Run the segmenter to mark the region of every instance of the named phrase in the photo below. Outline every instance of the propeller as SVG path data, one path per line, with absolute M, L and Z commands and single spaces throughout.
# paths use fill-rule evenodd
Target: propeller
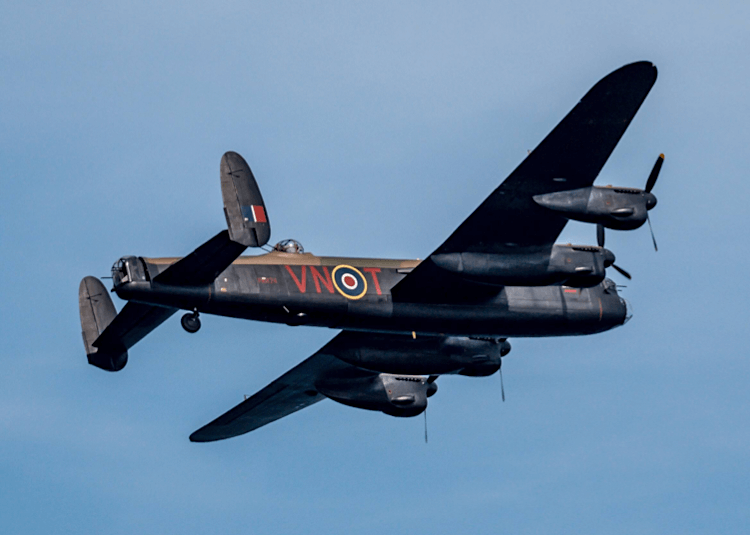
M 605 267 L 612 267 L 628 280 L 632 280 L 632 276 L 628 272 L 622 268 L 614 264 L 614 256 L 610 251 L 611 259 L 607 259 L 605 255 Z M 598 246 L 604 248 L 605 240 L 605 230 L 603 225 L 597 223 L 597 242 Z M 611 260 L 608 263 L 607 260 Z
M 632 277 L 627 271 L 620 267 L 612 263 L 611 267 L 612 267 L 628 280 L 632 280 Z
M 655 238 L 652 226 L 649 216 L 647 212 L 647 220 L 651 234 L 652 240 L 654 247 L 655 251 L 658 252 L 658 247 Z
M 425 443 L 428 444 L 427 420 L 427 411 L 425 408 L 424 415 L 424 419 Z M 431 385 L 438 379 L 439 375 L 430 375 L 426 381 L 426 385 Z M 429 386 L 427 396 L 430 397 L 437 389 L 437 385 L 435 385 L 434 389 L 431 394 Z
M 648 211 L 656 205 L 656 197 L 651 192 L 656 183 L 664 161 L 664 155 L 662 152 L 658 157 L 647 180 L 644 191 L 646 195 L 647 211 L 646 210 L 647 220 L 655 251 L 659 251 L 653 230 Z M 605 257 L 605 267 L 612 267 L 628 280 L 632 280 L 632 276 L 624 269 L 614 264 L 614 254 L 610 260 Z M 597 224 L 597 243 L 599 247 L 604 248 L 605 242 L 605 227 L 601 224 Z
M 597 224 L 597 243 L 599 247 L 604 247 L 605 239 L 605 230 L 603 225 L 601 224 Z
M 664 161 L 664 155 L 662 152 L 657 159 L 648 178 L 644 191 L 648 194 L 650 194 L 657 180 Z M 647 219 L 655 251 L 658 251 L 658 248 L 648 212 L 647 213 Z M 655 197 L 651 197 L 654 204 L 651 205 L 652 208 L 655 204 Z
M 649 194 L 653 188 L 655 184 L 659 174 L 665 157 L 662 152 L 657 159 L 647 180 L 645 191 Z
M 502 366 L 499 370 L 500 381 L 501 385 L 501 393 L 502 401 L 505 402 L 505 395 L 504 388 L 502 370 Z

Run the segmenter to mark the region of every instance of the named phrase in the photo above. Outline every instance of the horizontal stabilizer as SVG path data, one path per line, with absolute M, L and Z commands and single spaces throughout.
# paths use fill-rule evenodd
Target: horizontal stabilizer
M 109 293 L 100 280 L 92 276 L 87 276 L 81 282 L 79 288 L 79 306 L 83 340 L 89 363 L 93 365 L 108 371 L 119 371 L 127 364 L 127 350 L 121 345 L 116 344 L 106 347 L 96 347 L 94 343 L 105 329 L 112 323 L 117 313 Z
M 226 152 L 221 160 L 220 169 L 221 188 L 230 239 L 247 247 L 260 247 L 266 244 L 270 238 L 270 225 L 264 202 L 257 183 L 247 162 L 238 154 L 234 152 Z
M 177 309 L 143 304 L 132 302 L 128 302 L 100 336 L 94 341 L 93 345 L 101 350 L 114 347 L 120 347 L 126 350 L 133 346 L 175 313 Z
M 169 308 L 130 302 L 125 305 L 118 315 L 108 291 L 96 277 L 88 276 L 82 280 L 79 289 L 79 305 L 83 339 L 89 363 L 107 371 L 118 371 L 124 368 L 128 359 L 127 350 L 134 345 L 176 312 L 176 308 Z
M 153 278 L 154 283 L 187 286 L 200 286 L 212 284 L 216 277 L 234 262 L 247 247 L 230 239 L 228 231 L 224 230 L 189 254 Z

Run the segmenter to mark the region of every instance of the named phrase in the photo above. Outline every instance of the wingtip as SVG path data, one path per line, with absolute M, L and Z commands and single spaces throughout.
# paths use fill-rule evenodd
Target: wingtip
M 212 432 L 203 428 L 201 428 L 192 433 L 189 437 L 190 442 L 197 443 L 201 443 L 212 442 L 222 440 L 227 438 L 231 438 L 232 435 L 217 434 L 216 432 Z
M 211 434 L 206 432 L 204 427 L 196 430 L 190 434 L 189 438 L 190 442 L 207 442 L 212 440 Z
M 626 64 L 619 69 L 613 72 L 623 71 L 627 71 L 634 72 L 639 71 L 648 77 L 653 78 L 654 82 L 658 75 L 658 70 L 656 66 L 653 62 L 646 60 Z
M 189 436 L 189 441 L 195 443 L 199 443 L 211 441 L 203 437 L 196 431 Z

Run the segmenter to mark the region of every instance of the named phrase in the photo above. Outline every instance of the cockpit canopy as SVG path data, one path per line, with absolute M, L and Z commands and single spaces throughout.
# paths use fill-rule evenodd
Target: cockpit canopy
M 297 241 L 293 239 L 287 239 L 279 242 L 274 246 L 273 250 L 279 252 L 289 253 L 294 254 L 301 254 L 305 252 L 302 244 Z

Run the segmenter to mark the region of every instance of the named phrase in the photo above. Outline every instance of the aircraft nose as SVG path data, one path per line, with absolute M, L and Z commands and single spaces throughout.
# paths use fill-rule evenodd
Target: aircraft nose
M 632 318 L 633 312 L 632 307 L 628 301 L 621 296 L 609 294 L 602 301 L 602 305 L 601 322 L 611 328 L 622 326 Z
M 625 315 L 622 324 L 624 325 L 625 324 L 632 318 L 633 314 L 633 310 L 632 306 L 629 301 L 621 297 L 620 300 L 625 309 Z
M 657 203 L 657 199 L 655 195 L 649 192 L 650 193 L 645 193 L 646 202 L 646 206 L 647 210 L 650 210 L 655 207 Z

